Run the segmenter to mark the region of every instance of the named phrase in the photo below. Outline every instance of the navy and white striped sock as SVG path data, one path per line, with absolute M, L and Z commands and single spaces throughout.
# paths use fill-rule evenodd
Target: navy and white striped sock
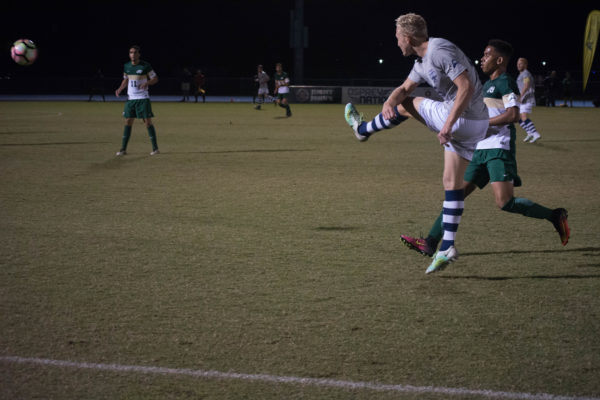
M 454 245 L 455 238 L 464 208 L 464 190 L 460 189 L 461 190 L 445 190 L 445 200 L 443 203 L 443 225 L 444 233 L 442 243 L 439 250 L 443 251 Z
M 384 129 L 390 129 L 398 125 L 402 122 L 409 118 L 404 116 L 403 117 L 395 107 L 395 117 L 389 120 L 385 119 L 381 113 L 376 116 L 372 121 L 368 122 L 364 122 L 359 125 L 358 129 L 358 133 L 364 135 L 369 136 L 373 133 L 377 132 Z
M 532 121 L 529 118 L 524 121 L 523 120 L 519 120 L 519 125 L 530 135 L 534 136 L 539 135 Z

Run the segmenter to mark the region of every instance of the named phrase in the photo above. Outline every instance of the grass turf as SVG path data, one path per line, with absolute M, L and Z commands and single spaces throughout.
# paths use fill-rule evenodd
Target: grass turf
M 410 385 L 600 397 L 600 247 L 598 243 L 600 160 L 599 115 L 595 109 L 536 109 L 532 117 L 543 138 L 534 145 L 520 143 L 525 133 L 517 127 L 519 171 L 525 185 L 515 193 L 547 206 L 568 208 L 572 230 L 571 242 L 563 249 L 551 223 L 497 211 L 489 187 L 469 197 L 457 238 L 460 260 L 441 273 L 425 277 L 428 260 L 402 247 L 398 235 L 426 233 L 439 211 L 443 197 L 441 185 L 442 151 L 433 133 L 412 120 L 359 144 L 344 121 L 341 105 L 292 105 L 293 118 L 284 118 L 284 109 L 267 106 L 257 112 L 248 104 L 153 104 L 161 155 L 150 157 L 151 146 L 143 123 L 135 123 L 127 157 L 116 158 L 122 134 L 121 103 L 0 103 L 0 355 L 100 363 L 170 367 Z M 70 369 L 0 361 L 0 398 L 287 398 L 380 399 L 445 398 L 447 394 L 400 393 Z M 381 108 L 363 105 L 359 110 L 372 117 Z

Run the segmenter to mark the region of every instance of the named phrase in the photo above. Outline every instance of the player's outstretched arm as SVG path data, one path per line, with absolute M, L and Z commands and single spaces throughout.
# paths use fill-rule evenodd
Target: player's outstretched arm
M 125 87 L 127 87 L 128 81 L 128 80 L 126 77 L 121 83 L 121 84 L 117 89 L 115 92 L 116 97 L 119 97 L 120 95 L 120 94 Z

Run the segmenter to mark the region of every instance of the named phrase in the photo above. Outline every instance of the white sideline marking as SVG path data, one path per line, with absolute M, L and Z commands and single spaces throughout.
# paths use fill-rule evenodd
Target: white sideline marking
M 332 387 L 346 389 L 367 389 L 377 391 L 383 391 L 417 393 L 434 393 L 448 395 L 473 395 L 485 397 L 505 399 L 543 400 L 600 400 L 596 397 L 580 397 L 564 396 L 542 393 L 507 392 L 499 391 L 427 386 L 397 385 L 367 382 L 312 378 L 306 378 L 290 376 L 281 376 L 262 374 L 249 374 L 230 372 L 223 372 L 211 370 L 199 370 L 144 366 L 109 364 L 81 362 L 14 356 L 0 356 L 0 361 L 15 363 L 26 363 L 59 367 L 69 367 L 79 369 L 87 369 L 120 372 L 132 372 L 149 374 L 180 375 L 207 378 L 293 384 L 323 387 Z

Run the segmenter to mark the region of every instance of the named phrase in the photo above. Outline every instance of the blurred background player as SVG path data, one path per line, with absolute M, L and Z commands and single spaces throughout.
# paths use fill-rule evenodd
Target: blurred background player
M 197 104 L 198 100 L 198 95 L 202 96 L 203 102 L 204 104 L 206 100 L 206 96 L 205 94 L 206 92 L 204 88 L 206 80 L 205 76 L 202 71 L 203 70 L 197 69 L 193 77 L 194 93 L 195 101 Z
M 274 92 L 277 96 L 276 101 L 279 106 L 286 109 L 286 116 L 289 117 L 292 115 L 288 102 L 289 92 L 289 85 L 290 81 L 289 77 L 287 73 L 283 71 L 281 63 L 276 63 L 276 71 L 273 78 L 275 82 L 275 88 Z
M 425 19 L 418 14 L 408 13 L 396 19 L 396 34 L 397 44 L 405 57 L 417 55 L 413 67 L 404 83 L 393 91 L 383 105 L 382 112 L 369 122 L 364 122 L 362 117 L 350 102 L 346 107 L 345 112 L 346 121 L 353 129 L 358 140 L 364 141 L 377 131 L 393 128 L 412 116 L 435 132 L 444 150 L 444 167 L 442 180 L 444 189 L 443 216 L 444 237 L 441 245 L 425 273 L 431 273 L 442 269 L 459 257 L 454 244 L 464 207 L 463 176 L 478 142 L 485 137 L 489 122 L 487 110 L 483 101 L 482 88 L 477 72 L 468 57 L 455 45 L 446 39 L 429 37 Z M 428 83 L 444 100 L 438 101 L 422 97 L 411 97 L 412 92 L 422 83 Z
M 465 197 L 472 193 L 478 186 L 481 190 L 490 181 L 497 207 L 504 211 L 520 214 L 527 217 L 549 220 L 559 234 L 562 244 L 566 246 L 570 235 L 566 210 L 562 208 L 550 209 L 523 197 L 514 197 L 514 186 L 521 186 L 521 180 L 517 173 L 516 148 L 516 130 L 513 123 L 519 119 L 519 93 L 516 82 L 506 72 L 513 49 L 511 45 L 504 41 L 495 39 L 490 41 L 481 60 L 482 71 L 491 78 L 483 85 L 484 100 L 488 109 L 490 120 L 490 126 L 487 137 L 479 142 L 464 176 Z M 432 257 L 442 237 L 442 213 L 434 223 L 427 238 L 417 238 L 401 235 L 402 242 L 409 248 L 427 256 Z
M 517 82 L 520 93 L 520 117 L 519 124 L 527 133 L 524 142 L 533 143 L 540 139 L 541 136 L 536 129 L 535 126 L 528 116 L 532 112 L 533 106 L 536 105 L 534 80 L 532 74 L 527 70 L 528 64 L 528 60 L 524 58 L 519 58 L 517 61 L 517 67 L 519 74 L 517 78 Z
M 92 100 L 93 97 L 96 93 L 102 97 L 102 101 L 105 102 L 105 78 L 102 69 L 98 68 L 92 79 L 90 87 L 90 91 L 89 95 L 88 102 Z
M 185 102 L 189 100 L 191 91 L 192 75 L 191 71 L 186 67 L 184 67 L 181 72 L 181 84 L 182 98 L 181 102 Z
M 123 89 L 127 88 L 128 99 L 125 105 L 123 114 L 126 119 L 121 149 L 115 154 L 118 156 L 126 155 L 127 144 L 130 138 L 133 124 L 136 118 L 143 119 L 147 129 L 152 146 L 152 151 L 149 155 L 155 155 L 160 153 L 157 145 L 157 138 L 155 129 L 152 122 L 153 114 L 149 94 L 149 87 L 158 82 L 158 77 L 149 63 L 140 59 L 140 47 L 136 45 L 130 47 L 129 52 L 130 61 L 124 65 L 124 70 L 123 81 L 114 94 L 118 97 Z
M 269 94 L 268 83 L 270 79 L 268 75 L 264 70 L 262 65 L 257 65 L 257 73 L 255 77 L 255 81 L 258 85 L 258 89 L 256 101 L 257 103 L 254 109 L 260 110 L 262 105 Z

